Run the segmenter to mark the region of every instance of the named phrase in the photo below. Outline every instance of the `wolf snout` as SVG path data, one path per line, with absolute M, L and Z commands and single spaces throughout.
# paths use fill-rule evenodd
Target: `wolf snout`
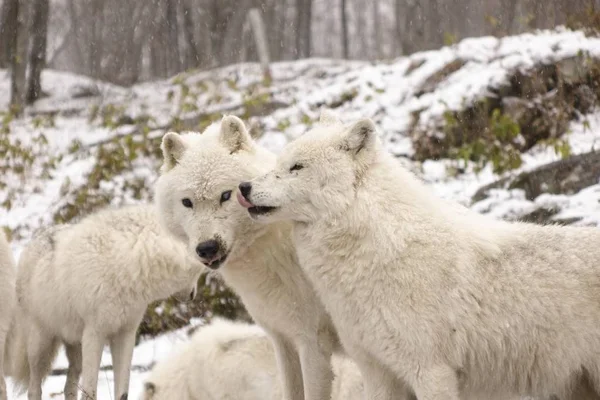
M 239 189 L 242 195 L 247 199 L 251 192 L 252 188 L 252 183 L 250 182 L 243 182 L 239 184 Z
M 253 205 L 249 198 L 252 188 L 252 183 L 250 182 L 243 182 L 239 184 L 239 191 L 237 195 L 238 202 L 239 202 L 241 206 L 245 208 L 249 208 L 253 206 Z
M 215 240 L 208 240 L 197 245 L 196 250 L 197 255 L 202 259 L 207 260 L 212 260 L 218 253 L 220 248 L 219 243 Z

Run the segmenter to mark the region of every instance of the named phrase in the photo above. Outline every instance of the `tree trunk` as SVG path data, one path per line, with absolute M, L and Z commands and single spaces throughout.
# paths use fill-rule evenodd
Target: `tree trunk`
M 404 45 L 403 35 L 406 29 L 404 25 L 404 16 L 402 12 L 402 8 L 403 0 L 395 0 L 394 7 L 394 17 L 395 21 L 394 38 L 394 48 L 397 55 L 404 55 L 406 52 Z
M 29 79 L 27 87 L 26 101 L 29 105 L 41 97 L 41 73 L 45 65 L 46 58 L 49 6 L 49 0 L 37 0 L 33 3 L 31 28 L 32 40 L 32 46 L 29 61 L 30 68 Z
M 305 0 L 304 23 L 304 48 L 303 52 L 305 57 L 310 57 L 312 48 L 312 0 Z
M 189 4 L 184 4 L 182 12 L 183 16 L 183 32 L 187 48 L 185 54 L 185 68 L 196 68 L 201 66 L 200 52 L 198 44 L 196 41 L 194 33 L 196 29 L 192 17 L 191 8 L 190 10 Z
M 88 49 L 88 63 L 90 74 L 93 78 L 98 78 L 102 77 L 102 60 L 104 57 L 104 39 L 103 35 L 104 25 L 104 1 L 92 1 L 91 14 L 91 19 L 86 23 L 90 23 L 89 28 L 91 36 Z
M 422 16 L 422 22 L 426 24 L 427 28 L 425 31 L 424 41 L 421 45 L 427 46 L 424 49 L 433 49 L 443 45 L 443 36 L 441 30 L 441 24 L 442 22 L 439 10 L 439 5 L 437 0 L 428 0 L 425 6 L 424 12 Z
M 512 33 L 516 14 L 517 0 L 507 0 L 504 5 L 505 9 L 505 16 L 506 20 L 505 27 L 505 32 L 508 36 Z
M 168 52 L 169 56 L 167 57 L 168 65 L 168 75 L 171 76 L 181 71 L 181 61 L 179 47 L 179 27 L 177 15 L 178 15 L 179 1 L 177 0 L 167 0 L 166 9 L 166 15 L 165 19 L 167 32 Z
M 248 17 L 255 41 L 255 45 L 263 71 L 263 78 L 265 82 L 270 82 L 272 78 L 270 70 L 270 60 L 269 49 L 265 25 L 261 13 L 258 8 L 253 8 L 248 11 Z
M 344 59 L 349 59 L 349 43 L 348 32 L 347 9 L 347 0 L 341 0 L 340 9 L 341 22 L 342 40 L 342 55 Z
M 374 59 L 378 59 L 382 58 L 382 41 L 381 28 L 380 7 L 379 0 L 373 0 L 373 19 L 374 31 L 373 29 L 374 39 L 373 43 L 374 49 L 373 53 L 374 55 Z
M 420 0 L 396 0 L 396 34 L 399 46 L 398 50 L 400 55 L 408 55 L 423 48 L 426 44 L 424 39 L 425 35 L 423 19 L 423 8 Z
M 67 4 L 69 12 L 70 26 L 70 31 L 73 32 L 73 39 L 74 45 L 73 47 L 76 60 L 75 62 L 77 66 L 73 71 L 80 73 L 89 73 L 90 71 L 84 58 L 84 49 L 81 42 L 78 37 L 78 33 L 80 32 L 79 19 L 80 19 L 75 5 L 75 0 L 69 0 Z
M 0 68 L 5 68 L 10 64 L 16 43 L 17 35 L 17 22 L 18 0 L 4 0 L 0 12 L 0 38 L 3 38 L 0 41 Z
M 226 35 L 230 20 L 234 15 L 237 10 L 231 0 L 211 0 L 208 13 L 210 42 L 211 46 L 211 58 L 213 58 L 213 66 L 217 66 L 221 65 L 225 62 L 224 45 Z
M 169 72 L 168 58 L 168 34 L 166 30 L 166 11 L 164 2 L 159 2 L 155 8 L 156 12 L 152 26 L 152 34 L 153 40 L 150 41 L 150 45 L 151 73 L 153 78 L 164 78 L 168 76 Z
M 17 15 L 17 37 L 11 63 L 11 89 L 10 106 L 12 111 L 15 115 L 19 116 L 24 112 L 26 85 L 27 57 L 28 45 L 28 29 L 29 31 L 28 16 L 29 0 L 18 0 Z
M 303 26 L 303 16 L 304 0 L 296 0 L 295 8 L 296 8 L 296 32 L 295 55 L 295 59 L 299 59 L 302 58 L 303 40 L 303 36 L 302 32 Z
M 310 57 L 311 49 L 311 30 L 312 8 L 312 0 L 296 0 L 296 59 Z

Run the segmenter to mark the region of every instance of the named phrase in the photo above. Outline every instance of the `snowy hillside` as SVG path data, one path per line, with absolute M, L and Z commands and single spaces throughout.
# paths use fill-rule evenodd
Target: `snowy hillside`
M 288 141 L 304 133 L 318 118 L 321 107 L 334 108 L 345 121 L 368 116 L 375 121 L 389 150 L 433 187 L 439 195 L 500 218 L 514 219 L 524 217 L 584 225 L 600 225 L 600 162 L 590 161 L 596 169 L 577 164 L 557 185 L 543 183 L 536 191 L 520 184 L 532 170 L 573 155 L 584 155 L 600 148 L 600 111 L 597 107 L 596 69 L 600 54 L 600 39 L 585 37 L 582 33 L 560 30 L 498 39 L 489 37 L 465 40 L 454 46 L 377 64 L 316 59 L 273 64 L 273 82 L 264 84 L 258 64 L 243 64 L 206 72 L 190 72 L 165 81 L 142 84 L 126 89 L 55 71 L 44 71 L 43 86 L 49 96 L 37 102 L 24 119 L 14 121 L 6 113 L 0 131 L 0 224 L 11 231 L 16 254 L 39 226 L 69 220 L 106 204 L 125 204 L 149 200 L 160 162 L 158 143 L 165 130 L 201 129 L 227 112 L 238 115 L 254 124 L 260 142 L 277 153 Z M 503 114 L 490 113 L 490 124 L 513 133 L 507 145 L 520 151 L 517 161 L 500 173 L 492 163 L 466 162 L 447 149 L 435 149 L 442 158 L 428 159 L 420 146 L 445 143 L 454 123 L 461 130 L 464 116 L 497 98 Z M 563 91 L 567 93 L 561 102 L 569 111 L 556 117 L 567 128 L 532 141 L 516 121 L 534 107 L 543 107 Z M 171 335 L 142 343 L 135 352 L 132 395 L 138 392 L 144 372 L 157 354 L 167 355 Z M 555 87 L 518 97 L 512 89 L 534 82 L 546 65 L 553 65 Z M 9 82 L 5 71 L 0 71 L 0 109 L 7 109 Z M 49 378 L 47 395 L 61 391 L 63 376 Z M 585 90 L 593 91 L 591 105 L 581 106 Z M 473 150 L 468 142 L 457 144 L 458 154 Z M 98 389 L 101 400 L 112 398 L 106 387 Z M 582 184 L 578 179 L 582 171 L 593 174 Z M 103 385 L 112 378 L 109 371 L 99 378 Z M 507 104 L 525 104 L 512 113 Z M 478 190 L 490 183 L 494 187 L 484 192 Z M 56 367 L 64 367 L 65 359 L 61 356 Z M 492 137 L 493 146 L 505 139 Z M 512 98 L 513 102 L 503 102 L 503 95 Z

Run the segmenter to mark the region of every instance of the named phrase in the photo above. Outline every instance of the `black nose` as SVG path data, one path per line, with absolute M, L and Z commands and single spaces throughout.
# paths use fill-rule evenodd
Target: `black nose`
M 250 182 L 243 182 L 239 184 L 239 188 L 242 195 L 247 199 L 251 192 L 252 187 L 252 183 Z
M 199 257 L 206 260 L 210 260 L 216 255 L 219 250 L 219 243 L 215 240 L 208 240 L 197 245 L 196 250 Z

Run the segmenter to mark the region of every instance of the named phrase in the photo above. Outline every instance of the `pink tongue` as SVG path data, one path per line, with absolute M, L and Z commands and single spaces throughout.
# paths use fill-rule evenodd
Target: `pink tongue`
M 237 199 L 241 206 L 245 208 L 249 208 L 254 206 L 252 205 L 254 204 L 250 203 L 238 190 L 237 195 Z

